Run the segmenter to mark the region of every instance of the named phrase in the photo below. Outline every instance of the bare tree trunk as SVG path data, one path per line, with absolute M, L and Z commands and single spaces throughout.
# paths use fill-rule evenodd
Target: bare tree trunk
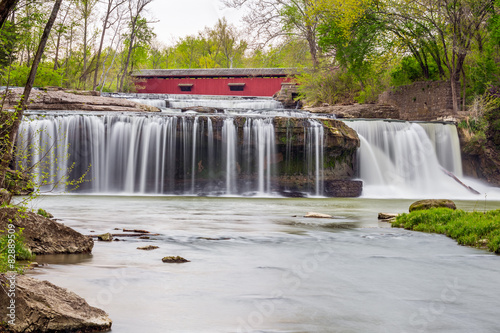
M 2 154 L 0 162 L 0 185 L 4 184 L 6 172 L 11 161 L 15 142 L 21 121 L 35 80 L 38 67 L 40 62 L 53 25 L 57 17 L 62 1 L 63 0 L 56 0 L 49 19 L 46 25 L 39 44 L 23 94 L 20 100 L 15 112 L 12 116 L 14 117 L 14 121 L 8 136 L 8 145 L 4 147 L 5 151 Z

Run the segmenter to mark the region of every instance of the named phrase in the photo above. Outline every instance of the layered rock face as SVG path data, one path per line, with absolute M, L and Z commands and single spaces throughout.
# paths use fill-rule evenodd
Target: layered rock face
M 18 228 L 23 228 L 23 235 L 27 245 L 34 254 L 62 254 L 85 253 L 91 253 L 93 246 L 93 240 L 83 235 L 72 229 L 45 217 L 31 212 L 24 212 L 20 211 L 16 208 L 0 208 L 0 230 L 7 230 L 7 226 L 10 222 Z
M 0 331 L 5 333 L 32 332 L 42 333 L 47 332 L 53 333 L 74 332 L 105 332 L 111 329 L 112 321 L 104 311 L 90 306 L 85 300 L 74 293 L 54 285 L 46 281 L 42 281 L 21 275 L 16 276 L 15 280 L 3 274 L 0 274 L 0 283 L 3 289 L 8 290 L 15 284 L 15 311 L 5 311 L 11 304 L 11 299 L 6 292 L 0 292 L 0 306 L 2 310 L 0 314 Z
M 485 133 L 485 137 L 473 142 L 471 134 L 465 129 L 459 128 L 459 134 L 462 151 L 463 166 L 465 175 L 484 180 L 490 184 L 496 186 L 500 186 L 500 114 L 499 110 L 492 110 L 484 116 L 488 119 L 488 126 Z
M 400 112 L 398 108 L 394 106 L 382 104 L 355 104 L 351 105 L 338 105 L 314 107 L 306 107 L 305 110 L 314 113 L 334 114 L 337 118 L 344 119 L 342 118 L 349 119 L 359 118 L 366 119 L 392 119 L 397 120 L 401 119 Z
M 273 168 L 272 185 L 273 191 L 284 193 L 309 192 L 321 182 L 322 189 L 316 194 L 334 197 L 356 197 L 361 195 L 362 187 L 362 181 L 350 181 L 355 175 L 356 165 L 356 152 L 360 142 L 356 132 L 341 121 L 328 118 L 319 118 L 312 120 L 305 118 L 276 117 L 272 119 L 274 131 L 274 153 L 270 161 L 265 161 L 269 168 Z M 258 176 L 254 170 L 249 169 L 239 163 L 236 167 L 238 175 L 238 182 L 244 183 L 255 182 Z M 235 117 L 234 122 L 236 126 L 238 141 L 238 146 L 243 146 L 245 122 L 249 119 L 245 117 Z M 223 128 L 224 117 L 211 117 L 211 121 L 214 127 L 214 133 Z M 196 177 L 198 181 L 202 181 L 204 175 L 202 171 Z M 318 136 L 316 141 L 311 139 L 312 134 Z M 206 165 L 205 161 L 201 159 L 200 165 Z M 320 170 L 316 169 L 316 164 L 320 165 Z
M 99 96 L 97 92 L 90 93 L 57 91 L 46 91 L 36 90 L 31 93 L 29 102 L 26 107 L 30 110 L 54 110 L 77 111 L 93 111 L 100 112 L 104 111 L 127 112 L 161 112 L 158 108 L 119 98 L 103 97 Z M 6 103 L 6 109 L 10 109 L 14 108 L 23 92 L 22 88 L 10 89 L 7 96 Z

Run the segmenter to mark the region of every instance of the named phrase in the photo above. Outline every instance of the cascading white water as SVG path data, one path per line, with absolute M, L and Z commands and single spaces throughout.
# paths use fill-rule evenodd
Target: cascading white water
M 244 127 L 244 145 L 248 147 L 254 146 L 256 149 L 255 154 L 248 150 L 246 159 L 249 169 L 252 161 L 256 161 L 258 180 L 258 186 L 257 190 L 259 194 L 271 193 L 271 179 L 275 172 L 273 173 L 275 153 L 275 129 L 271 118 L 261 119 L 257 118 L 257 119 L 248 118 Z
M 237 98 L 229 96 L 214 96 L 192 95 L 168 95 L 169 108 L 178 109 L 197 106 L 227 109 L 239 109 L 262 110 L 282 109 L 283 107 L 281 103 L 271 98 L 262 97 L 256 98 Z
M 188 115 L 154 115 L 137 116 L 109 114 L 104 115 L 88 114 L 49 114 L 28 116 L 22 124 L 18 144 L 19 149 L 28 152 L 29 160 L 19 160 L 24 166 L 33 168 L 42 184 L 42 175 L 47 175 L 46 184 L 53 183 L 69 174 L 72 179 L 78 178 L 90 168 L 86 177 L 89 181 L 80 185 L 79 192 L 94 193 L 155 194 L 220 194 L 236 195 L 250 193 L 266 196 L 282 189 L 275 182 L 277 175 L 277 165 L 282 159 L 289 160 L 286 152 L 277 154 L 276 134 L 273 117 L 239 117 Z M 307 164 L 303 174 L 308 174 L 315 187 L 310 189 L 310 194 L 323 195 L 323 173 L 319 167 L 323 162 L 323 127 L 319 121 L 311 120 L 303 129 L 305 139 L 303 153 Z M 64 191 L 73 187 L 62 184 L 56 190 Z M 43 191 L 50 187 L 44 186 Z
M 223 96 L 201 95 L 196 95 L 156 94 L 109 94 L 102 95 L 118 98 L 125 98 L 140 103 L 157 107 L 163 110 L 168 109 L 179 109 L 191 107 L 208 107 L 229 110 L 236 110 L 240 109 L 247 110 L 272 110 L 283 109 L 282 104 L 271 97 L 247 97 Z
M 167 100 L 165 99 L 152 99 L 136 98 L 132 98 L 131 101 L 147 105 L 155 107 L 162 109 L 166 109 L 167 107 Z
M 359 174 L 364 183 L 364 196 L 373 197 L 440 197 L 458 193 L 469 194 L 468 190 L 447 175 L 442 169 L 450 171 L 460 177 L 462 173 L 458 135 L 454 125 L 434 123 L 419 123 L 380 121 L 346 121 L 346 124 L 356 130 L 361 140 L 361 145 L 358 156 L 359 160 Z
M 316 195 L 319 196 L 323 194 L 324 164 L 324 154 L 322 153 L 324 149 L 324 144 L 323 140 L 324 136 L 324 129 L 323 125 L 319 122 L 314 120 L 309 120 L 310 126 L 307 131 L 308 141 L 309 147 L 305 150 L 309 152 L 307 159 L 309 174 L 313 174 L 314 172 L 314 177 L 316 185 Z

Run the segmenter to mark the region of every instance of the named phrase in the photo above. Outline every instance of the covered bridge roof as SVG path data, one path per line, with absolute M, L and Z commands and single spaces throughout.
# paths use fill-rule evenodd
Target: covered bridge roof
M 293 68 L 214 68 L 212 69 L 169 69 L 143 70 L 135 71 L 131 76 L 140 77 L 169 77 L 174 78 L 197 77 L 273 77 L 280 76 L 297 75 L 298 73 L 297 69 Z

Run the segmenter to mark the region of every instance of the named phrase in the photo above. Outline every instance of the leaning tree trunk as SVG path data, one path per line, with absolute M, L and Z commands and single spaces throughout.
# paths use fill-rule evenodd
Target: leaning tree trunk
M 2 27 L 5 21 L 14 8 L 18 2 L 18 0 L 0 0 L 0 28 Z
M 3 152 L 1 152 L 0 167 L 0 185 L 3 185 L 5 178 L 6 172 L 11 161 L 15 142 L 21 121 L 36 77 L 37 69 L 42 57 L 47 41 L 61 5 L 62 0 L 56 0 L 50 17 L 45 27 L 34 59 L 32 64 L 30 73 L 22 96 L 17 107 L 12 115 L 14 119 L 13 124 L 9 132 L 6 145 Z

